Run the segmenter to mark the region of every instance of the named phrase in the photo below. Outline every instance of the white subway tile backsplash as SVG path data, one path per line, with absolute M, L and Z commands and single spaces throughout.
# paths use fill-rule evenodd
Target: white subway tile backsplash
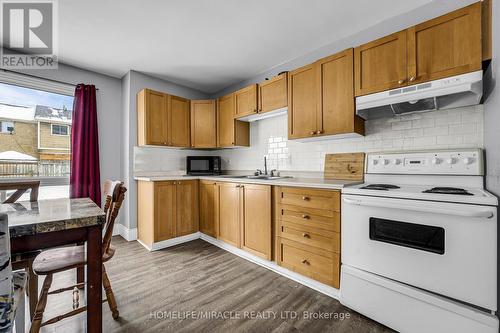
M 364 137 L 301 142 L 295 140 L 287 141 L 287 116 L 282 116 L 250 123 L 251 147 L 208 151 L 202 151 L 156 148 L 147 148 L 135 147 L 134 167 L 136 171 L 165 171 L 185 169 L 185 157 L 189 155 L 221 155 L 224 169 L 240 170 L 263 169 L 263 157 L 267 153 L 268 165 L 272 169 L 300 171 L 323 171 L 325 153 L 370 152 L 388 150 L 414 150 L 460 148 L 483 148 L 483 105 L 450 110 L 441 110 L 366 121 Z

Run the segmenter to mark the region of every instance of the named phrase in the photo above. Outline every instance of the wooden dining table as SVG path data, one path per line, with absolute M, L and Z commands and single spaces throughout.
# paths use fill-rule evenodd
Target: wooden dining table
M 7 214 L 9 227 L 11 247 L 12 254 L 28 252 L 71 244 L 86 243 L 87 264 L 86 266 L 87 332 L 102 332 L 102 228 L 105 222 L 105 212 L 88 198 L 71 199 L 62 198 L 34 201 L 36 202 L 23 201 L 5 204 L 0 204 L 0 212 Z

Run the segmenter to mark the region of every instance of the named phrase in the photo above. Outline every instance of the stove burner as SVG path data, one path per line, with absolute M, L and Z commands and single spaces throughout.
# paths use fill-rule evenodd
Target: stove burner
M 395 185 L 387 184 L 370 184 L 360 188 L 363 189 L 378 190 L 382 190 L 386 191 L 390 189 L 399 189 L 400 187 Z
M 473 195 L 473 194 L 464 189 L 459 188 L 447 187 L 434 187 L 434 188 L 427 190 L 423 191 L 423 193 L 432 193 L 443 194 L 462 195 Z

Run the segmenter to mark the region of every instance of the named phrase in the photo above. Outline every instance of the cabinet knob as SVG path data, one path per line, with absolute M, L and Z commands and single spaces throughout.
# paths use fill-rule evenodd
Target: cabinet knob
M 302 218 L 307 219 L 311 218 L 309 216 L 309 215 L 304 214 L 303 213 Z
M 314 135 L 316 132 L 315 131 L 311 131 L 310 134 L 310 135 Z
M 301 261 L 303 262 L 301 263 L 308 265 L 310 264 L 308 260 L 306 259 L 305 259 Z
M 306 196 L 304 196 L 303 195 L 302 200 L 308 201 L 310 198 Z
M 321 134 L 324 132 L 321 130 L 319 130 L 315 133 L 317 134 Z
M 308 233 L 304 233 L 301 235 L 305 238 L 310 238 L 310 235 Z
M 402 79 L 398 81 L 398 84 L 402 84 L 406 81 L 403 79 Z
M 410 77 L 409 81 L 412 82 L 416 80 L 416 78 L 417 77 L 413 76 L 411 77 Z

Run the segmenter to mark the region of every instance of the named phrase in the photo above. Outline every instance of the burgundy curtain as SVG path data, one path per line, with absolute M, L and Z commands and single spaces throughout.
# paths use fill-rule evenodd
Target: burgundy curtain
M 97 205 L 101 206 L 100 172 L 99 159 L 98 134 L 96 100 L 96 90 L 94 85 L 77 84 L 75 91 L 73 110 L 73 119 L 71 135 L 71 153 L 70 198 L 79 198 L 88 197 L 94 201 Z

